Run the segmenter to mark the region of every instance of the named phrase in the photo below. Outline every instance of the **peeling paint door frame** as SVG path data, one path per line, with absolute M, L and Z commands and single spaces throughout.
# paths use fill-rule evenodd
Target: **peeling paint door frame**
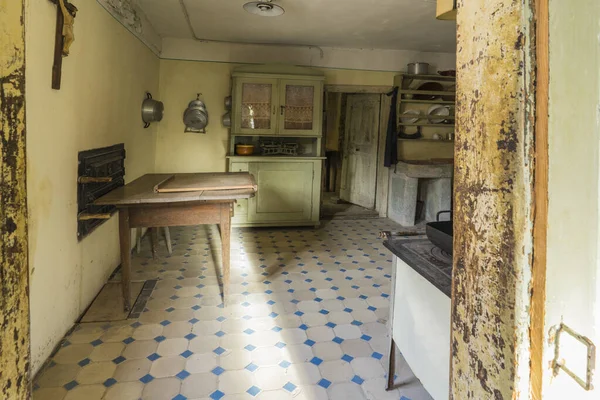
M 534 0 L 459 0 L 457 10 L 457 91 L 454 190 L 454 226 L 451 343 L 451 400 L 489 399 L 527 399 L 530 394 L 531 333 L 530 328 L 531 287 L 532 279 L 535 158 L 536 69 Z
M 531 345 L 530 396 L 532 400 L 542 400 L 542 393 L 544 368 L 543 361 L 545 329 L 546 275 L 547 240 L 548 220 L 548 170 L 549 166 L 548 151 L 549 81 L 549 0 L 536 0 L 535 5 L 536 41 L 536 112 L 535 135 L 535 163 L 534 177 L 535 181 L 534 192 L 534 212 L 532 286 L 530 339 Z
M 2 158 L 0 162 L 0 333 L 0 398 L 15 400 L 31 398 L 30 367 L 30 344 L 28 270 L 25 131 L 25 0 L 0 0 L 0 136 L 0 147 Z

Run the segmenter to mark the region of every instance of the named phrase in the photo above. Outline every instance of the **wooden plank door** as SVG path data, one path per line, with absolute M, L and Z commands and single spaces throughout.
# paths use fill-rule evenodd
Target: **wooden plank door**
M 312 217 L 312 206 L 314 170 L 312 162 L 285 162 L 268 162 L 250 163 L 249 171 L 256 178 L 258 189 L 256 195 L 248 200 L 248 222 L 310 221 Z
M 340 193 L 340 198 L 351 203 L 373 210 L 375 203 L 379 127 L 380 115 L 380 94 L 352 94 L 347 96 L 345 132 L 342 168 L 342 179 Z

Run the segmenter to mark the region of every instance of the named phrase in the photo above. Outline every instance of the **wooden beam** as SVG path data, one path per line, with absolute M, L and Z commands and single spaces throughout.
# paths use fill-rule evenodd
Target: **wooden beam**
M 543 359 L 545 320 L 546 279 L 547 235 L 548 201 L 548 170 L 549 166 L 548 145 L 549 91 L 549 0 L 536 0 L 535 5 L 536 37 L 536 62 L 537 66 L 536 79 L 536 111 L 535 134 L 534 209 L 533 254 L 534 252 L 533 265 L 530 338 L 531 342 L 531 369 L 530 373 L 531 387 L 530 399 L 537 400 L 542 400 L 543 370 L 544 372 Z
M 526 398 L 530 391 L 529 372 L 531 359 L 530 340 L 531 269 L 533 262 L 533 230 L 535 146 L 535 41 L 529 40 L 536 32 L 532 17 L 533 3 L 519 0 L 458 0 L 457 90 L 454 183 L 454 228 L 452 288 L 451 377 L 451 400 L 512 399 Z

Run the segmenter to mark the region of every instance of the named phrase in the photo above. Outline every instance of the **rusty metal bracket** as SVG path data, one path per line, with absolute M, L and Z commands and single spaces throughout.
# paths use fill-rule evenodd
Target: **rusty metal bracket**
M 596 351 L 596 347 L 590 339 L 577 333 L 562 322 L 555 334 L 555 356 L 552 364 L 553 372 L 555 376 L 562 370 L 573 379 L 582 387 L 587 391 L 593 390 L 592 380 L 595 369 Z M 586 346 L 587 350 L 587 358 L 586 375 L 585 380 L 576 375 L 573 371 L 568 368 L 563 360 L 559 359 L 560 355 L 560 337 L 562 333 L 568 334 Z

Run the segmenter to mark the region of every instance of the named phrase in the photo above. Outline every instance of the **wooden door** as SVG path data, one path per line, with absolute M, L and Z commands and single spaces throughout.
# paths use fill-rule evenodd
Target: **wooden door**
M 255 176 L 258 188 L 256 195 L 248 200 L 248 222 L 311 221 L 312 213 L 313 181 L 314 177 L 312 162 L 279 162 L 250 163 L 249 172 Z
M 297 136 L 317 136 L 321 134 L 322 130 L 321 123 L 322 85 L 320 81 L 300 80 L 281 80 L 279 83 L 280 88 L 279 131 L 280 135 Z
M 596 345 L 600 346 L 600 256 L 598 251 L 600 236 L 600 214 L 598 208 L 600 200 L 600 153 L 598 139 L 600 128 L 598 113 L 600 106 L 600 50 L 598 46 L 600 11 L 600 3 L 594 0 L 586 0 L 574 7 L 569 2 L 540 1 L 540 14 L 537 19 L 548 26 L 548 15 L 561 16 L 550 20 L 549 31 L 544 33 L 549 57 L 545 66 L 549 75 L 545 80 L 549 99 L 547 112 L 537 112 L 548 116 L 547 163 L 539 165 L 547 174 L 547 188 L 536 189 L 536 196 L 543 196 L 547 193 L 547 219 L 541 222 L 546 229 L 547 241 L 541 245 L 535 241 L 534 255 L 543 252 L 543 259 L 534 264 L 534 297 L 544 303 L 543 312 L 534 315 L 534 327 L 543 315 L 544 319 L 542 346 L 544 350 L 541 365 L 543 372 L 543 389 L 540 398 L 551 400 L 566 399 L 589 400 L 600 398 L 600 373 L 591 374 L 590 381 L 594 388 L 585 388 L 563 370 L 550 368 L 555 358 L 570 369 L 582 380 L 599 365 L 598 354 L 587 363 L 587 345 L 577 340 L 567 331 L 558 329 L 564 324 Z M 577 139 L 566 137 L 565 132 L 579 132 Z M 536 128 L 536 144 L 542 132 L 538 121 Z M 545 296 L 536 295 L 536 289 L 545 289 Z M 543 48 L 545 42 L 538 42 L 538 51 Z M 539 80 L 541 89 L 544 83 L 543 77 Z
M 366 208 L 373 209 L 375 205 L 379 127 L 380 115 L 380 95 L 374 94 L 353 94 L 347 96 L 345 131 L 342 168 L 342 177 L 340 193 L 340 198 L 351 203 L 359 205 Z
M 276 115 L 278 103 L 278 83 L 277 79 L 262 78 L 236 78 L 233 99 L 233 134 L 266 135 L 276 134 L 277 130 L 277 120 Z

